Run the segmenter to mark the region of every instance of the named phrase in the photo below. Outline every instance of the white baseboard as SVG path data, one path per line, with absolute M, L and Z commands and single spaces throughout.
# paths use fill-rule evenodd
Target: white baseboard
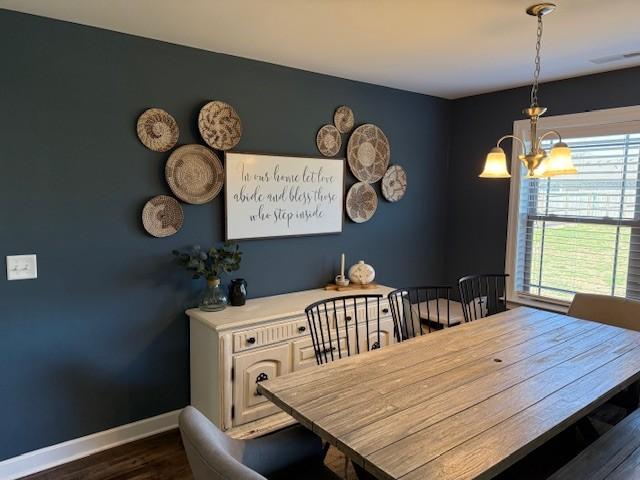
M 10 480 L 15 479 L 78 459 L 82 458 L 97 452 L 178 427 L 178 417 L 180 410 L 177 410 L 128 424 L 33 451 L 0 462 L 0 478 Z

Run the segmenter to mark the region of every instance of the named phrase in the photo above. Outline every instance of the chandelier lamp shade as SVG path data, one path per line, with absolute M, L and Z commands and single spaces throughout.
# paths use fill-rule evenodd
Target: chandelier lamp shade
M 528 151 L 525 139 L 512 135 L 506 135 L 500 138 L 495 146 L 487 155 L 484 168 L 479 177 L 484 178 L 507 178 L 511 176 L 508 170 L 506 153 L 500 146 L 505 139 L 511 139 L 518 143 L 521 153 L 517 156 L 527 170 L 526 178 L 542 178 L 563 175 L 576 174 L 577 171 L 573 164 L 571 150 L 567 144 L 563 142 L 560 133 L 555 130 L 550 130 L 538 135 L 538 120 L 545 113 L 547 109 L 538 105 L 538 98 L 540 67 L 540 53 L 543 28 L 543 16 L 553 11 L 556 6 L 551 3 L 540 3 L 529 7 L 526 11 L 529 15 L 537 17 L 538 23 L 534 75 L 531 93 L 531 102 L 529 107 L 523 110 L 523 114 L 530 119 L 530 143 Z M 557 141 L 548 152 L 542 147 L 543 141 L 549 136 L 556 137 Z

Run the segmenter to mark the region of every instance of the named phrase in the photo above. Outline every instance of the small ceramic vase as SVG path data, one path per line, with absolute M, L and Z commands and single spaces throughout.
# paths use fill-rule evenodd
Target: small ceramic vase
M 375 276 L 375 271 L 373 267 L 367 264 L 361 259 L 357 264 L 353 265 L 349 270 L 348 274 L 350 279 L 352 283 L 363 285 L 369 284 L 374 280 Z
M 230 302 L 232 306 L 241 306 L 245 305 L 246 301 L 247 293 L 247 282 L 243 279 L 233 279 L 229 288 L 230 294 Z

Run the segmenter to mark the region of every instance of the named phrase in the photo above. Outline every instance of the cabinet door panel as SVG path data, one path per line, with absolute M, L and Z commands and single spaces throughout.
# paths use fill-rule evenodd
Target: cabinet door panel
M 293 363 L 293 372 L 317 365 L 315 354 L 311 337 L 307 337 L 307 338 L 293 342 Z M 340 348 L 343 356 L 347 356 L 347 343 L 344 334 L 340 333 Z M 338 344 L 335 331 L 331 336 L 332 340 L 331 345 L 334 349 L 334 355 L 337 360 L 338 354 L 336 347 Z M 353 329 L 349 329 L 350 341 L 354 341 L 355 336 Z M 326 343 L 329 343 L 327 339 Z
M 293 362 L 292 363 L 293 371 L 297 371 L 314 366 L 317 364 L 314 352 L 313 344 L 310 337 L 303 340 L 300 340 L 293 342 L 292 347 Z
M 278 412 L 278 408 L 257 392 L 257 383 L 266 380 L 288 373 L 290 369 L 290 344 L 282 344 L 262 350 L 234 356 L 235 381 L 233 385 L 235 414 L 233 421 L 234 426 L 253 421 Z
M 379 348 L 395 343 L 394 326 L 392 319 L 387 318 L 380 321 L 380 328 L 378 332 L 375 322 L 370 323 L 369 330 L 369 346 L 371 350 Z M 367 334 L 366 329 L 364 326 L 359 329 L 360 335 L 360 352 L 367 352 Z

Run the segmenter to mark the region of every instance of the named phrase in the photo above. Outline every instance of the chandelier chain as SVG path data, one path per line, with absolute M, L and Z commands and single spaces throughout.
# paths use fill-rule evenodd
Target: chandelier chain
M 536 50 L 535 61 L 534 76 L 534 80 L 531 93 L 531 107 L 538 107 L 538 101 L 539 79 L 541 65 L 540 59 L 541 41 L 543 32 L 543 28 L 542 13 L 537 16 L 538 21 L 537 34 Z

